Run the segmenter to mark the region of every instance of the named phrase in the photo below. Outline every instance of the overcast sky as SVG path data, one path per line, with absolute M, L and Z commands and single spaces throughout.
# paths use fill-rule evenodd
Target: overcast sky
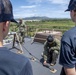
M 46 16 L 52 18 L 70 18 L 69 13 L 70 12 L 63 12 L 67 9 L 69 1 L 70 0 L 11 0 L 13 7 L 14 17 L 17 18 L 22 18 L 34 16 Z

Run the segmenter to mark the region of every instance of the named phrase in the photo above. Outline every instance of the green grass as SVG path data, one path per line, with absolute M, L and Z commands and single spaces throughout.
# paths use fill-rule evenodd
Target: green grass
M 45 29 L 52 30 L 58 30 L 62 32 L 63 33 L 71 28 L 75 26 L 75 24 L 69 19 L 51 19 L 49 20 L 36 21 L 28 22 L 30 21 L 25 22 L 25 25 L 29 26 L 28 27 L 28 32 L 30 36 L 33 36 L 36 30 L 36 29 L 40 29 L 38 30 L 41 31 Z M 13 23 L 11 23 L 10 30 L 11 31 L 17 31 L 18 29 L 17 25 Z

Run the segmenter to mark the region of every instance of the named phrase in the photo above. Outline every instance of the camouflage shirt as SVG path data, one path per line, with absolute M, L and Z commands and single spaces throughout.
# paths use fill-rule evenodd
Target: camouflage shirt
M 19 32 L 25 32 L 25 25 L 21 24 L 19 27 Z
M 54 38 L 54 42 L 50 44 L 48 42 L 47 44 L 47 40 L 44 44 L 44 53 L 43 51 L 44 60 L 47 60 L 47 56 L 48 57 L 51 50 L 57 50 L 59 53 L 60 47 L 60 41 L 58 39 Z

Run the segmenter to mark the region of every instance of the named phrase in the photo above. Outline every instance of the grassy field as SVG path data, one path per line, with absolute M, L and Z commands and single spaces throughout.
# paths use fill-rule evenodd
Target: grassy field
M 47 30 L 45 29 L 50 30 L 57 30 L 62 32 L 63 33 L 71 28 L 75 26 L 75 24 L 69 19 L 51 19 L 49 20 L 34 21 L 30 22 L 32 21 L 26 21 L 25 24 L 26 25 L 28 26 L 28 35 L 33 36 L 37 28 L 38 29 L 40 30 L 38 31 Z M 11 23 L 10 31 L 17 31 L 18 29 L 18 27 L 16 26 L 19 26 L 13 23 Z

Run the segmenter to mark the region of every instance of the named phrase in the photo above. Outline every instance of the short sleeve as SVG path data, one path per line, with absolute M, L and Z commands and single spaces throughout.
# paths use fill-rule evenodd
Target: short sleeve
M 32 67 L 30 62 L 29 60 L 22 70 L 19 75 L 33 75 Z
M 67 43 L 63 41 L 61 42 L 60 55 L 59 62 L 62 66 L 66 67 L 71 68 L 75 67 L 76 59 L 76 55 L 72 47 Z

